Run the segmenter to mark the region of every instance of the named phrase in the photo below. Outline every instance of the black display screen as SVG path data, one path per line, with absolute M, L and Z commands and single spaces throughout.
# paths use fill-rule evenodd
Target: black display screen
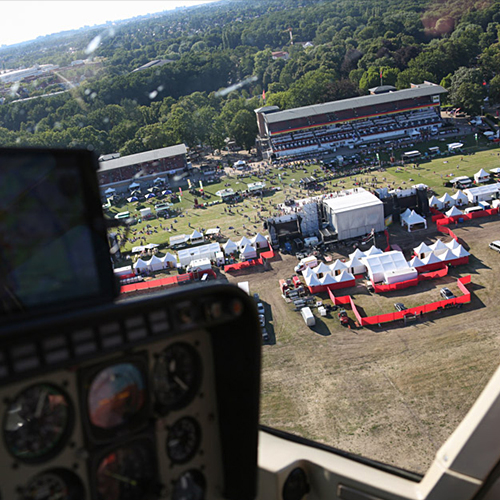
M 112 268 L 96 177 L 96 161 L 89 151 L 0 149 L 0 314 L 11 315 L 45 309 L 64 309 L 78 302 L 101 301 L 114 295 Z

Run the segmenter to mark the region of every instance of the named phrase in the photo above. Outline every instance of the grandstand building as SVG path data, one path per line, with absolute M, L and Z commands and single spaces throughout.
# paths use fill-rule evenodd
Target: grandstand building
M 101 187 L 111 186 L 126 182 L 139 177 L 143 180 L 152 179 L 159 175 L 172 175 L 184 170 L 187 166 L 187 161 L 186 157 L 187 151 L 185 144 L 181 144 L 173 146 L 145 152 L 102 161 L 99 162 L 100 168 L 98 172 L 98 179 Z
M 268 145 L 267 155 L 278 157 L 325 153 L 344 147 L 358 147 L 362 145 L 400 139 L 410 139 L 417 140 L 422 137 L 436 134 L 442 125 L 440 110 L 440 96 L 447 92 L 442 86 L 428 82 L 413 86 L 408 89 L 380 93 L 321 104 L 281 111 L 268 107 L 256 110 L 257 119 L 261 143 Z

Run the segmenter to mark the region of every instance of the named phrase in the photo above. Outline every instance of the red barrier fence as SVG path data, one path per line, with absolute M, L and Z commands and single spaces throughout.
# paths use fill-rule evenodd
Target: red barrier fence
M 270 250 L 261 253 L 259 258 L 233 264 L 225 265 L 223 269 L 226 272 L 236 271 L 248 268 L 257 265 L 263 265 L 263 259 L 272 259 L 275 255 L 273 248 L 270 245 Z
M 345 296 L 339 297 L 335 296 L 331 290 L 328 290 L 329 296 L 332 301 L 335 305 L 345 305 L 350 304 L 354 314 L 359 324 L 365 326 L 374 325 L 393 321 L 402 320 L 407 315 L 419 315 L 435 311 L 439 309 L 443 309 L 448 306 L 467 303 L 471 302 L 471 297 L 470 292 L 465 285 L 471 282 L 471 275 L 457 279 L 457 285 L 464 295 L 452 299 L 442 300 L 410 308 L 404 311 L 399 311 L 378 315 L 366 317 L 361 317 L 357 309 L 351 296 Z
M 442 218 L 437 215 L 432 216 L 432 221 L 435 222 L 438 226 L 443 225 L 447 225 L 457 223 L 461 221 L 470 220 L 474 219 L 498 214 L 498 208 L 488 209 L 479 211 L 475 211 L 467 214 L 462 214 L 455 216 L 451 217 L 447 217 L 443 214 L 441 214 Z
M 437 226 L 438 231 L 439 231 L 448 235 L 456 241 L 458 242 L 458 238 L 452 230 L 446 226 L 440 225 Z
M 166 278 L 162 278 L 140 282 L 122 286 L 120 290 L 121 293 L 125 293 L 134 291 L 143 290 L 165 286 L 172 286 L 195 279 L 195 274 L 196 273 L 187 273 L 185 274 L 170 276 Z M 212 270 L 205 270 L 197 273 L 196 276 L 200 277 L 206 273 L 216 279 L 216 273 Z

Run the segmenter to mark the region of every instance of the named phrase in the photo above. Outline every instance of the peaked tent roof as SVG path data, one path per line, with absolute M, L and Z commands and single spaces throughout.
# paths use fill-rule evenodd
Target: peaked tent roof
M 475 178 L 478 177 L 480 178 L 485 177 L 490 177 L 490 173 L 489 175 L 482 167 L 474 176 Z
M 246 237 L 244 236 L 237 242 L 237 246 L 239 247 L 243 247 L 247 245 L 251 245 L 251 241 Z
M 163 258 L 162 256 L 161 260 L 164 262 L 177 262 L 177 260 L 176 256 L 168 252 L 167 253 Z
M 316 286 L 321 285 L 320 281 L 317 277 L 315 273 L 311 273 L 311 274 L 303 277 L 305 277 L 306 285 L 309 286 Z
M 451 209 L 446 212 L 445 213 L 446 216 L 450 217 L 454 216 L 463 215 L 463 212 L 459 210 L 456 206 L 453 206 Z
M 313 274 L 315 274 L 313 270 L 309 267 L 307 267 L 302 271 L 302 275 L 306 278 L 310 275 Z
M 442 262 L 435 253 L 431 253 L 425 257 L 422 261 L 424 265 L 430 265 L 428 264 L 438 263 Z
M 139 259 L 134 263 L 133 268 L 136 269 L 146 269 L 148 266 L 148 264 L 144 261 L 145 260 Z
M 320 264 L 314 268 L 313 269 L 314 273 L 318 274 L 319 273 L 327 274 L 331 274 L 331 270 L 329 266 L 322 262 L 320 262 Z
M 358 257 L 354 257 L 351 259 L 346 263 L 348 268 L 352 268 L 363 267 L 366 269 L 366 266 L 360 261 Z
M 335 278 L 337 282 L 342 282 L 351 281 L 355 279 L 353 275 L 346 271 L 342 271 L 340 275 L 336 276 Z
M 452 250 L 452 253 L 458 257 L 456 258 L 466 257 L 464 256 L 469 256 L 470 254 L 461 244 L 460 246 Z
M 333 284 L 337 282 L 335 278 L 329 274 L 325 274 L 320 280 L 320 283 L 324 285 Z
M 195 231 L 194 229 L 189 238 L 192 239 L 196 239 L 203 238 L 203 234 L 196 230 Z
M 446 246 L 452 250 L 461 246 L 456 240 L 452 238 L 449 242 L 445 243 Z
M 419 268 L 417 267 L 422 267 L 424 264 L 421 259 L 417 256 L 416 256 L 412 258 L 409 263 L 410 267 Z
M 246 244 L 241 250 L 241 253 L 245 255 L 246 254 L 256 254 L 256 249 L 252 246 L 250 244 Z
M 455 254 L 449 249 L 447 249 L 447 250 L 439 255 L 439 259 L 445 262 L 451 260 L 453 260 L 457 258 Z
M 442 203 L 437 197 L 433 195 L 429 200 L 429 205 L 432 206 L 437 205 L 438 207 L 443 204 Z
M 358 248 L 357 247 L 353 253 L 349 254 L 349 258 L 352 260 L 354 258 L 359 258 L 364 257 L 367 255 L 363 252 Z
M 413 210 L 412 210 L 408 216 L 403 220 L 405 220 L 407 224 L 415 224 L 426 223 L 426 222 L 425 218 L 424 218 L 418 214 Z
M 432 248 L 429 247 L 426 243 L 422 242 L 417 247 L 413 249 L 414 251 L 417 255 L 423 253 L 428 253 L 432 252 Z
M 439 198 L 439 202 L 440 200 L 443 204 L 449 202 L 447 203 L 451 203 L 455 201 L 448 193 L 446 193 L 441 197 Z
M 348 267 L 346 264 L 339 259 L 337 259 L 333 264 L 329 266 L 329 267 L 331 271 L 342 270 L 347 269 Z
M 411 214 L 412 210 L 411 211 L 408 207 L 401 215 L 401 218 L 405 218 L 409 216 Z
M 229 239 L 223 244 L 223 248 L 226 253 L 229 253 L 235 251 L 233 250 L 237 250 L 238 246 L 235 242 L 230 239 Z
M 365 256 L 369 256 L 381 254 L 383 253 L 382 250 L 381 250 L 374 245 L 372 247 L 368 249 L 365 253 Z
M 437 250 L 444 250 L 448 248 L 442 240 L 438 239 L 436 242 L 431 245 L 430 244 L 430 249 L 434 252 Z
M 268 243 L 267 239 L 262 234 L 258 233 L 250 240 L 252 244 L 254 244 L 258 242 L 260 243 L 261 242 Z
M 468 197 L 460 190 L 459 190 L 451 197 L 456 201 L 460 201 L 464 203 L 467 203 L 468 201 Z

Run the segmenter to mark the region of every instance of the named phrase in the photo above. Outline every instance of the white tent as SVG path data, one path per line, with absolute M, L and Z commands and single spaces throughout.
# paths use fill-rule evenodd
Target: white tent
M 340 274 L 342 270 L 346 270 L 348 267 L 346 264 L 339 259 L 337 259 L 333 264 L 329 266 L 332 275 L 336 275 Z
M 241 252 L 243 248 L 247 245 L 251 245 L 251 241 L 247 238 L 244 236 L 237 242 L 237 246 L 240 251 Z
M 439 210 L 443 207 L 443 205 L 439 199 L 435 196 L 433 195 L 429 200 L 429 206 Z
M 304 274 L 305 281 L 307 286 L 317 286 L 321 285 L 321 284 L 315 273 L 311 273 L 306 276 Z
M 461 246 L 456 240 L 452 238 L 449 242 L 445 243 L 445 244 L 448 248 L 452 250 Z
M 140 184 L 136 182 L 131 183 L 128 187 L 130 189 L 135 189 L 141 186 L 140 185 Z
M 146 270 L 148 269 L 148 265 L 147 262 L 146 262 L 141 259 L 139 259 L 134 263 L 133 268 L 137 271 L 141 271 Z
M 464 213 L 454 206 L 451 209 L 446 212 L 445 211 L 445 215 L 448 217 L 451 217 L 461 215 Z
M 490 169 L 490 172 L 494 174 L 500 174 L 500 168 L 497 167 L 497 168 Z
M 253 259 L 257 257 L 257 253 L 255 248 L 249 244 L 247 244 L 241 249 L 240 254 L 240 258 L 243 260 Z
M 384 272 L 384 282 L 388 284 L 392 284 L 410 280 L 414 279 L 418 277 L 418 271 L 413 267 L 409 267 L 401 269 L 388 270 Z
M 385 228 L 384 209 L 383 202 L 373 194 L 361 188 L 352 189 L 329 195 L 323 198 L 322 202 L 326 219 L 333 231 L 337 233 L 339 241 L 365 235 L 373 230 L 382 232 Z
M 422 242 L 417 247 L 413 249 L 415 254 L 419 256 L 421 259 L 432 252 L 432 248 L 429 247 L 426 243 Z
M 436 263 L 440 263 L 441 261 L 435 253 L 431 253 L 422 260 L 422 261 L 424 265 L 428 265 Z
M 460 258 L 471 255 L 470 254 L 470 253 L 464 249 L 462 245 L 459 246 L 459 247 L 452 250 L 453 254 L 458 258 Z
M 412 210 L 411 211 L 408 207 L 400 216 L 401 219 L 405 218 L 409 216 L 411 214 Z
M 351 281 L 355 279 L 355 277 L 350 273 L 346 271 L 342 271 L 341 274 L 335 277 L 336 282 L 340 283 L 341 282 Z
M 313 269 L 314 273 L 320 278 L 324 275 L 327 274 L 331 274 L 331 270 L 329 266 L 322 262 L 320 262 L 320 264 L 314 268 Z
M 476 203 L 480 201 L 491 201 L 494 196 L 495 198 L 497 194 L 500 193 L 500 183 L 493 184 L 488 184 L 464 190 L 464 194 L 468 195 L 469 203 Z
M 147 261 L 146 262 L 147 265 L 149 270 L 153 271 L 157 271 L 164 268 L 164 264 L 161 259 L 154 255 Z
M 351 259 L 346 263 L 349 271 L 352 274 L 358 275 L 363 274 L 366 272 L 366 266 L 360 261 L 358 257 L 354 257 Z
M 165 256 L 160 258 L 164 265 L 164 267 L 175 267 L 177 263 L 177 258 L 172 254 L 168 252 Z
M 204 237 L 203 234 L 196 230 L 194 230 L 189 237 L 191 244 L 203 242 L 204 241 Z
M 331 275 L 330 274 L 326 274 L 321 278 L 319 279 L 321 284 L 326 285 L 333 284 L 337 282 L 335 278 Z
M 438 255 L 439 259 L 444 262 L 449 262 L 447 261 L 453 260 L 457 258 L 450 249 L 447 249 L 447 250 L 443 252 Z
M 462 205 L 468 204 L 468 197 L 460 190 L 458 190 L 452 197 L 455 201 L 455 205 L 459 206 Z
M 387 252 L 362 258 L 361 260 L 366 266 L 369 278 L 374 282 L 380 282 L 384 281 L 386 272 L 395 270 L 409 268 L 409 264 L 405 259 L 403 253 L 399 251 L 392 250 Z
M 305 268 L 302 272 L 303 277 L 305 278 L 311 275 L 311 274 L 315 274 L 313 270 L 309 267 L 305 267 Z
M 116 190 L 114 188 L 110 187 L 105 190 L 105 194 L 110 194 L 115 193 Z
M 445 243 L 441 240 L 437 240 L 434 244 L 430 245 L 431 250 L 437 255 L 440 253 L 441 253 L 448 249 L 448 248 Z
M 353 253 L 349 254 L 349 259 L 351 259 L 365 257 L 365 253 L 363 252 L 358 248 L 357 247 Z
M 490 177 L 490 173 L 489 175 L 482 167 L 478 172 L 474 174 L 474 179 L 477 185 L 479 183 L 484 183 L 488 181 L 489 181 Z
M 383 253 L 382 250 L 381 250 L 374 245 L 368 249 L 365 253 L 365 256 L 371 256 L 381 254 Z
M 409 232 L 410 232 L 416 229 L 427 229 L 427 220 L 412 210 L 406 217 L 402 218 L 402 226 L 404 222 L 407 227 Z
M 424 265 L 424 264 L 420 258 L 416 256 L 412 258 L 409 263 L 410 267 L 416 268 L 421 267 Z
M 252 245 L 258 249 L 267 248 L 269 247 L 268 241 L 264 236 L 259 233 L 257 233 L 250 241 Z
M 236 252 L 238 249 L 238 245 L 230 239 L 227 240 L 227 241 L 222 247 L 226 255 Z
M 447 193 L 445 193 L 439 200 L 442 204 L 442 208 L 449 208 L 447 207 L 452 206 L 455 204 L 455 200 Z

